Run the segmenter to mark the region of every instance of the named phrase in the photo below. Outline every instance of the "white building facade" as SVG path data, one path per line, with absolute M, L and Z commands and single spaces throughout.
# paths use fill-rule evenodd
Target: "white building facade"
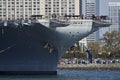
M 47 17 L 54 13 L 61 16 L 62 14 L 63 16 L 67 14 L 68 15 L 79 15 L 80 10 L 79 7 L 80 3 L 79 1 L 81 0 L 0 0 L 0 20 L 6 20 L 4 19 L 8 20 L 21 19 L 21 18 L 26 19 L 30 18 L 31 15 L 45 15 Z
M 79 41 L 79 45 L 82 52 L 84 51 L 84 49 L 88 48 L 87 43 L 87 38 L 83 38 L 83 39 Z
M 44 14 L 45 10 L 44 12 L 44 5 L 45 7 L 44 2 L 43 0 L 0 0 L 0 13 L 1 11 L 0 15 L 0 19 L 4 19 L 2 20 L 6 19 L 7 20 L 11 19 L 9 20 L 19 19 L 24 18 L 22 19 L 28 18 L 31 16 L 29 15 L 36 14 L 41 14 L 39 13 Z

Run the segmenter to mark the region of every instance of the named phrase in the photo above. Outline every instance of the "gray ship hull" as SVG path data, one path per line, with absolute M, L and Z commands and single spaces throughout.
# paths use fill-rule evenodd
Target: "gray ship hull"
M 73 25 L 65 27 L 59 27 L 53 28 L 47 27 L 39 23 L 36 23 L 31 26 L 13 27 L 9 27 L 9 26 L 1 28 L 0 33 L 0 74 L 32 74 L 30 75 L 39 74 L 57 74 L 57 63 L 60 58 L 61 57 L 63 52 L 64 52 L 77 41 L 81 39 L 91 33 L 97 30 L 99 26 L 109 26 L 107 25 L 94 24 L 92 21 L 89 21 L 89 25 L 84 25 L 80 27 L 76 27 L 78 31 L 77 32 L 75 28 L 72 29 Z M 82 27 L 87 26 L 85 29 Z
M 38 74 L 42 73 L 42 74 L 46 73 L 51 74 L 56 74 L 57 63 L 58 59 L 58 50 L 54 48 L 54 51 L 51 53 L 49 53 L 49 50 L 45 48 L 44 47 L 47 41 L 48 42 L 52 43 L 48 40 L 52 38 L 52 37 L 48 35 L 52 35 L 57 33 L 53 31 L 51 31 L 43 26 L 39 24 L 34 24 L 37 26 L 30 26 L 32 27 L 24 26 L 20 28 L 6 27 L 4 29 L 4 33 L 1 32 L 0 41 L 0 74 L 34 74 Z M 54 45 L 50 46 L 52 47 L 56 46 Z M 43 34 L 44 33 L 46 34 Z

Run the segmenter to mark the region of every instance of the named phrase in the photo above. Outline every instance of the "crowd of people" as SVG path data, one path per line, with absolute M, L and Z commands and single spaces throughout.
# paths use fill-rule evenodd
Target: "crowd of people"
M 92 59 L 92 63 L 90 62 L 88 62 L 90 61 L 86 59 L 74 58 L 72 59 L 63 59 L 59 60 L 58 64 L 64 65 L 67 64 L 107 64 L 120 63 L 120 59 L 101 59 L 103 58 Z

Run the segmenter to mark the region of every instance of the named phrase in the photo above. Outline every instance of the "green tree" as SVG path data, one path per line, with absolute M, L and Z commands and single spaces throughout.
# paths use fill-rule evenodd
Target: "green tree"
M 103 36 L 104 37 L 100 40 L 103 40 L 105 43 L 104 47 L 106 51 L 107 54 L 108 52 L 110 58 L 111 57 L 119 57 L 120 59 L 120 32 L 114 31 L 113 30 L 110 34 L 110 32 L 106 32 Z
M 88 48 L 92 50 L 91 51 L 93 56 L 93 58 L 97 58 L 101 56 L 99 55 L 101 55 L 103 50 L 101 49 L 103 49 L 101 45 L 100 47 L 100 44 L 97 42 L 92 42 L 88 44 Z
M 81 52 L 81 50 L 78 42 L 76 42 L 76 44 L 67 50 L 62 57 L 63 58 L 85 58 L 86 56 L 85 52 Z

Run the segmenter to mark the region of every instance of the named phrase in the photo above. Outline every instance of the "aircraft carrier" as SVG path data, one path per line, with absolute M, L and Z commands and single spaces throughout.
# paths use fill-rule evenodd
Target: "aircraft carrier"
M 8 74 L 28 75 L 45 74 L 47 74 L 52 75 L 57 74 L 57 64 L 58 60 L 59 60 L 64 52 L 69 48 L 77 41 L 78 41 L 92 33 L 99 29 L 99 27 L 106 27 L 110 25 L 110 23 L 105 23 L 107 22 L 93 20 L 87 19 L 71 19 L 64 21 L 57 20 L 53 19 L 54 20 L 46 19 L 38 19 L 34 20 L 21 20 L 5 21 L 1 21 L 0 24 L 0 73 L 1 75 Z

